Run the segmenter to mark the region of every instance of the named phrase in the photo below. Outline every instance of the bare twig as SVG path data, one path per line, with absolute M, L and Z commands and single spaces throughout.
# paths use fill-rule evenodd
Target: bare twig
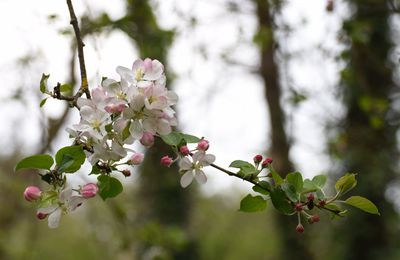
M 77 99 L 85 93 L 86 97 L 89 99 L 91 98 L 88 86 L 88 81 L 86 72 L 86 68 L 85 64 L 83 47 L 85 46 L 82 40 L 81 33 L 79 28 L 78 21 L 73 8 L 72 1 L 73 0 L 66 0 L 71 18 L 70 23 L 73 27 L 75 34 L 75 35 L 77 42 L 78 56 L 80 67 L 81 81 L 81 85 L 78 91 L 73 97 L 74 100 L 73 100 L 75 107 Z

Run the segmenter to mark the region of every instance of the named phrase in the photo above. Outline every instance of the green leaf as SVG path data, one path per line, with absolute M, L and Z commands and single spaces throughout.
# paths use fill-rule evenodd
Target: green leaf
M 288 183 L 283 183 L 281 186 L 282 189 L 285 193 L 288 198 L 293 202 L 298 202 L 299 198 L 298 200 L 299 197 L 294 186 L 292 184 Z
M 293 207 L 286 197 L 286 194 L 280 187 L 273 189 L 270 193 L 271 200 L 275 208 L 282 213 L 285 214 L 289 215 L 289 214 L 293 213 Z
M 268 167 L 268 168 L 270 171 L 273 179 L 275 183 L 275 185 L 281 185 L 283 182 L 283 180 L 281 176 L 273 169 L 271 165 L 269 166 Z
M 51 75 L 47 75 L 43 73 L 40 81 L 40 90 L 42 93 L 46 93 L 47 91 L 47 81 L 50 76 Z
M 115 197 L 123 191 L 123 187 L 121 183 L 117 178 L 111 177 L 107 175 L 100 175 L 98 178 L 99 184 L 98 182 L 99 189 L 99 193 L 102 199 L 105 200 L 108 198 L 112 198 Z
M 254 191 L 264 195 L 269 195 L 269 192 L 263 188 L 262 188 L 259 186 L 254 186 L 252 187 L 253 191 Z
M 131 123 L 129 120 L 129 122 L 125 128 L 123 129 L 122 134 L 122 140 L 126 140 L 130 135 L 130 129 L 129 131 Z
M 236 168 L 240 168 L 240 170 L 237 174 L 237 175 L 242 177 L 251 176 L 251 175 L 255 176 L 260 172 L 255 168 L 256 167 L 248 162 L 240 160 L 234 160 L 229 166 L 229 167 Z
M 188 143 L 198 143 L 201 139 L 195 136 L 186 134 L 182 134 L 184 140 Z
M 68 84 L 62 84 L 60 87 L 60 92 L 65 92 L 69 93 L 72 92 L 72 85 Z
M 236 160 L 232 162 L 229 166 L 230 167 L 235 168 L 250 167 L 254 167 L 253 165 L 248 162 L 241 160 Z
M 40 107 L 43 107 L 45 104 L 48 98 L 49 97 L 42 99 L 40 103 Z
M 44 154 L 39 154 L 41 155 L 36 155 L 24 158 L 19 162 L 17 164 L 15 168 L 15 171 L 22 169 L 32 168 L 35 169 L 45 169 L 50 170 L 50 168 L 53 164 L 54 163 L 53 159 L 50 155 Z
M 373 203 L 369 200 L 363 197 L 359 196 L 354 196 L 350 197 L 344 202 L 351 206 L 356 207 L 366 212 L 373 214 L 380 215 L 380 214 L 377 207 L 376 207 L 374 203 Z
M 335 185 L 336 191 L 340 193 L 342 195 L 354 188 L 357 184 L 357 182 L 355 178 L 356 174 L 349 174 L 347 173 L 346 175 L 341 177 L 336 183 Z
M 309 180 L 310 179 L 305 179 L 303 183 L 303 193 L 312 192 L 314 192 L 318 190 L 318 188 L 313 181 Z
M 287 174 L 286 179 L 286 181 L 290 184 L 294 186 L 295 192 L 301 192 L 303 188 L 303 180 L 302 175 L 298 172 L 295 172 Z
M 323 207 L 332 210 L 330 211 L 331 215 L 331 219 L 333 219 L 339 216 L 339 217 L 343 217 L 346 216 L 347 212 L 347 210 L 342 210 L 338 205 L 334 204 L 331 203 L 331 204 L 326 205 Z
M 93 175 L 91 174 L 97 175 L 102 173 L 101 169 L 96 165 L 94 165 L 93 164 L 92 169 L 89 175 Z
M 86 157 L 82 147 L 78 145 L 76 146 L 69 146 L 61 148 L 56 154 L 55 159 L 56 159 L 56 163 L 60 172 L 72 173 L 78 171 L 83 163 L 85 162 Z
M 324 186 L 327 180 L 327 177 L 324 175 L 316 175 L 318 176 L 314 176 L 314 179 L 313 177 L 312 181 L 318 188 L 322 189 Z
M 260 196 L 253 196 L 250 194 L 249 193 L 246 197 L 241 200 L 240 205 L 240 211 L 245 212 L 254 212 L 261 211 L 265 209 L 267 205 L 267 201 Z
M 181 142 L 183 138 L 182 134 L 178 132 L 171 132 L 170 134 L 161 136 L 162 140 L 167 144 L 173 146 L 178 146 Z

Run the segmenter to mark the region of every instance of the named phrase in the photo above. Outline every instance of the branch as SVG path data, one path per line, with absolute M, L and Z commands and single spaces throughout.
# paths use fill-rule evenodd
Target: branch
M 247 179 L 240 176 L 234 173 L 219 166 L 214 164 L 210 164 L 210 166 L 229 175 L 229 176 L 233 176 L 240 179 L 244 181 L 246 181 L 267 191 L 270 192 L 270 190 L 262 186 L 258 183 L 250 179 Z
M 82 40 L 81 33 L 79 28 L 78 21 L 73 8 L 72 1 L 73 0 L 66 0 L 71 18 L 70 23 L 73 27 L 75 34 L 75 35 L 77 42 L 78 56 L 80 67 L 81 81 L 81 85 L 78 91 L 73 98 L 74 105 L 76 106 L 76 103 L 77 99 L 85 93 L 86 97 L 89 99 L 91 98 L 88 86 L 88 81 L 87 77 L 85 64 L 83 47 L 85 46 Z

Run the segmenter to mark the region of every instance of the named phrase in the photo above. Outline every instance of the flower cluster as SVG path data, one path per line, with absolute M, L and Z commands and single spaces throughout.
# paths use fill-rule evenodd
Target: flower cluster
M 48 218 L 48 226 L 51 228 L 58 228 L 60 220 L 62 215 L 73 211 L 79 207 L 86 200 L 90 198 L 95 197 L 99 189 L 97 185 L 93 183 L 89 183 L 77 190 L 73 190 L 72 188 L 65 188 L 59 192 L 51 190 L 46 192 L 42 191 L 36 186 L 29 186 L 25 189 L 24 194 L 25 199 L 30 202 L 37 202 L 39 203 L 36 215 L 38 219 L 43 219 Z M 77 194 L 73 194 L 75 191 Z
M 77 103 L 80 110 L 81 121 L 69 130 L 70 134 L 89 147 L 91 147 L 91 151 L 87 153 L 89 161 L 93 165 L 99 162 L 106 164 L 120 160 L 127 156 L 128 149 L 123 145 L 129 145 L 137 140 L 147 148 L 153 144 L 155 135 L 165 135 L 170 133 L 173 126 L 177 125 L 175 113 L 171 106 L 177 103 L 178 97 L 173 91 L 169 91 L 166 87 L 166 79 L 163 66 L 159 61 L 148 58 L 144 60 L 138 59 L 133 64 L 132 69 L 119 66 L 116 70 L 120 77 L 120 82 L 113 79 L 104 79 L 101 85 L 91 91 L 92 99 L 79 98 Z
M 202 139 L 197 143 L 197 147 L 195 149 L 191 150 L 185 145 L 179 147 L 179 151 L 175 160 L 174 160 L 168 156 L 161 157 L 161 164 L 166 166 L 170 166 L 174 161 L 179 160 L 179 170 L 182 175 L 180 182 L 181 186 L 185 188 L 191 184 L 194 178 L 199 184 L 203 184 L 208 180 L 203 170 L 202 171 L 203 167 L 211 165 L 215 161 L 216 157 L 212 154 L 207 154 L 206 152 L 209 147 L 209 143 L 206 139 Z

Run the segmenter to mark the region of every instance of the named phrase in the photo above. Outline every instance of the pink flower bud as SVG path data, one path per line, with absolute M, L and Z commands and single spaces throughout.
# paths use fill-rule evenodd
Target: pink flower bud
M 97 185 L 93 183 L 89 183 L 87 184 L 86 184 L 81 188 L 80 193 L 84 198 L 90 198 L 94 197 L 97 193 L 99 189 Z
M 38 187 L 34 186 L 29 186 L 25 189 L 24 194 L 24 198 L 28 201 L 30 202 L 38 200 L 40 197 L 42 192 Z
M 302 224 L 298 224 L 296 228 L 296 231 L 299 233 L 303 233 L 304 231 L 305 230 L 303 225 Z
M 40 220 L 46 219 L 45 218 L 49 215 L 41 212 L 37 212 L 36 215 L 36 217 Z
M 197 147 L 200 150 L 204 151 L 208 150 L 209 146 L 209 142 L 207 140 L 203 139 L 199 141 Z
M 179 149 L 179 150 L 181 154 L 186 156 L 187 155 L 190 153 L 189 148 L 186 146 L 181 146 Z
M 167 156 L 162 157 L 160 163 L 165 166 L 169 167 L 173 162 L 172 158 L 166 155 Z
M 131 156 L 128 162 L 128 164 L 137 165 L 138 165 L 142 162 L 144 158 L 144 154 L 139 152 L 140 153 L 136 153 Z
M 106 108 L 104 108 L 106 112 L 111 113 L 119 113 L 124 111 L 126 107 L 125 104 L 121 103 L 119 104 L 110 104 L 106 106 L 104 107 Z
M 259 155 L 255 155 L 253 159 L 254 163 L 256 163 L 257 164 L 261 162 L 263 158 L 262 155 L 261 155 L 257 154 Z
M 312 215 L 309 220 L 311 224 L 314 223 L 321 221 L 320 220 L 320 219 L 319 215 Z
M 273 162 L 273 159 L 269 157 L 265 159 L 262 163 L 262 167 L 265 168 Z
M 154 143 L 154 137 L 152 133 L 148 132 L 144 132 L 142 138 L 140 140 L 141 144 L 147 147 L 151 147 Z

